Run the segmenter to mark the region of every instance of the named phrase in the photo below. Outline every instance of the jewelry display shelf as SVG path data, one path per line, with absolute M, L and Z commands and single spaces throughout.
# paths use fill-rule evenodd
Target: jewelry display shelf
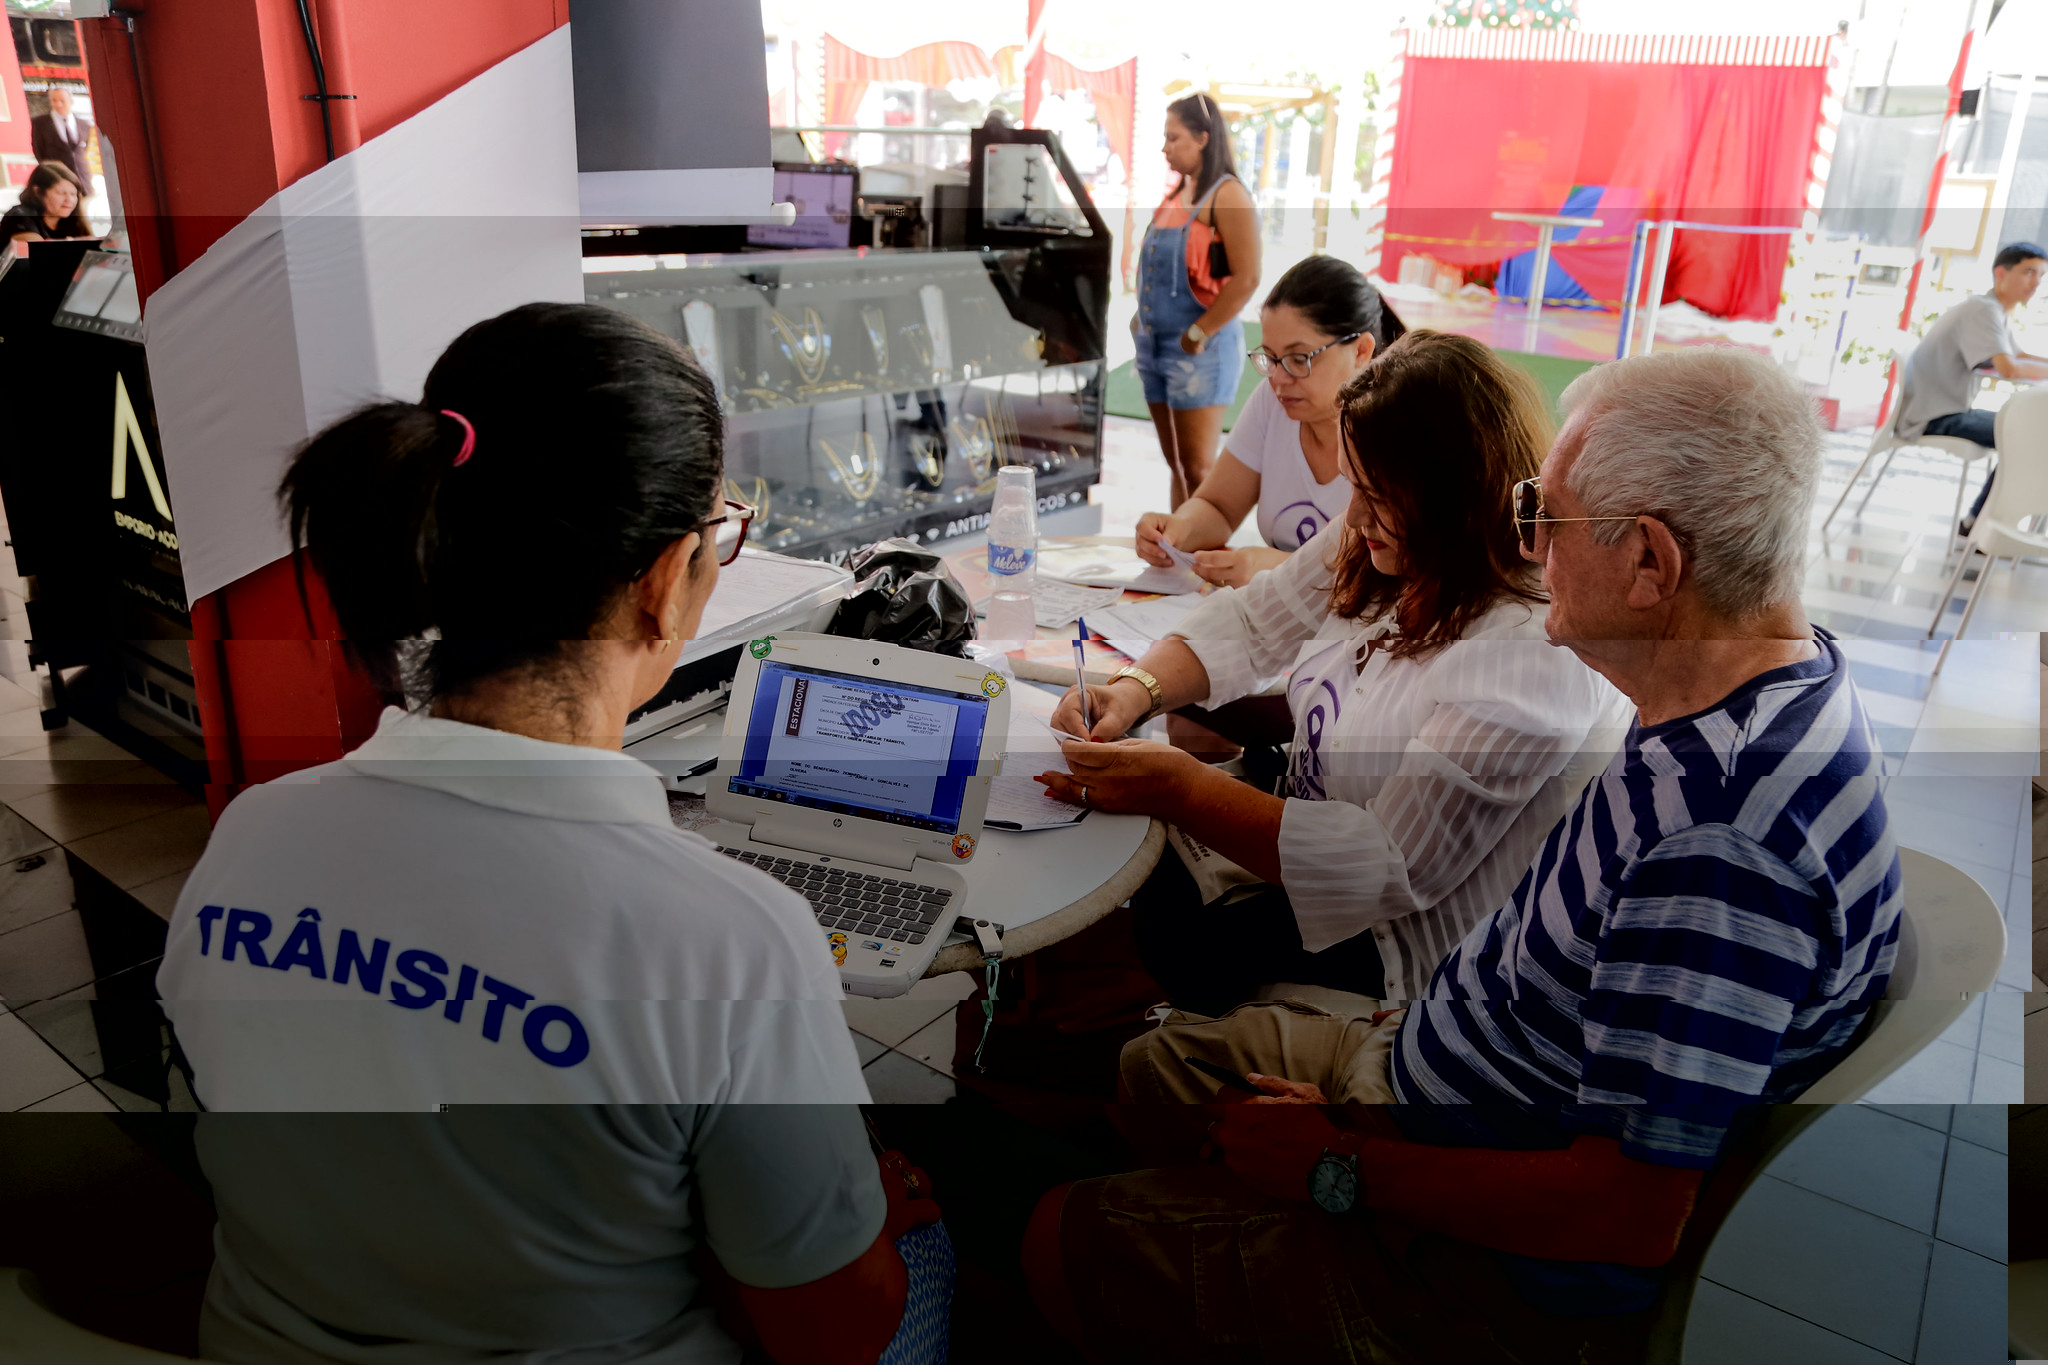
M 890 535 L 934 542 L 985 527 L 999 466 L 1015 463 L 1037 468 L 1041 514 L 1084 503 L 1100 472 L 1109 234 L 1051 136 L 1039 130 L 976 129 L 967 247 L 948 249 L 764 250 L 722 254 L 587 258 L 586 299 L 634 315 L 691 349 L 712 377 L 727 418 L 727 496 L 758 509 L 749 543 L 801 558 L 830 558 Z

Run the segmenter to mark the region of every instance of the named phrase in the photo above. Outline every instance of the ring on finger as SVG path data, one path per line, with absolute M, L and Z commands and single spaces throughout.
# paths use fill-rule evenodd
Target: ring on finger
M 1086 807 L 1089 803 L 1089 789 L 1086 785 L 1079 786 L 1080 803 Z

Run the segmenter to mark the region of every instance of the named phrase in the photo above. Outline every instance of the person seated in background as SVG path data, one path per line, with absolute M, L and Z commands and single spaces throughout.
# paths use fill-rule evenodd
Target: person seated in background
M 1595 672 L 1544 642 L 1545 597 L 1535 567 L 1518 556 L 1510 528 L 1512 487 L 1536 473 L 1549 428 L 1534 384 L 1477 340 L 1416 330 L 1371 359 L 1338 400 L 1351 499 L 1346 513 L 1278 567 L 1210 597 L 1134 668 L 1089 691 L 1092 743 L 1063 745 L 1072 772 L 1039 777 L 1057 796 L 1095 808 L 1158 814 L 1184 834 L 1132 902 L 1141 959 L 1177 1006 L 1219 1015 L 1267 981 L 1309 983 L 1404 1000 L 1419 994 L 1439 960 L 1511 891 L 1536 846 L 1620 740 L 1626 704 Z M 1257 692 L 1269 677 L 1288 673 L 1295 739 L 1283 796 L 1270 795 L 1166 744 L 1118 739 L 1155 712 L 1194 703 L 1215 705 Z M 1246 898 L 1189 871 L 1217 855 L 1268 884 Z M 1055 712 L 1055 727 L 1081 734 L 1080 698 L 1071 690 Z
M 1210 1101 L 1220 1092 L 1185 1056 L 1246 1072 L 1266 1097 L 1226 1108 L 1209 1135 L 1231 1174 L 1203 1167 L 1143 1172 L 1054 1189 L 1034 1214 L 1028 1261 L 1047 1314 L 1120 1359 L 1238 1360 L 1233 1334 L 1388 1342 L 1376 1361 L 1503 1359 L 1494 1339 L 1529 1344 L 1515 1361 L 1628 1359 L 1701 1179 L 1747 1108 L 1790 1101 L 1844 1057 L 1893 970 L 1904 894 L 1880 788 L 1883 759 L 1838 645 L 1805 619 L 1798 597 L 1821 439 L 1813 409 L 1797 382 L 1758 354 L 1707 346 L 1625 360 L 1590 370 L 1564 393 L 1568 419 L 1537 480 L 1516 489 L 1522 549 L 1546 570 L 1549 633 L 1630 697 L 1637 714 L 1622 752 L 1554 829 L 1507 902 L 1464 937 L 1409 1008 L 1357 1019 L 1263 1003 L 1220 1020 L 1171 1022 L 1126 1048 L 1122 1076 L 1133 1100 Z M 1565 1313 L 1611 1319 L 1551 1343 L 1525 1320 L 1531 1307 L 1553 1324 Z M 1189 1311 L 1205 1266 L 1228 1263 L 1243 1273 Z M 1339 1128 L 1321 1104 L 1388 1105 Z M 1135 1304 L 1159 1326 L 1133 1333 Z
M 2013 242 L 2002 247 L 1993 259 L 1991 291 L 1966 298 L 1947 311 L 1928 329 L 1906 366 L 1898 431 L 1905 436 L 1932 435 L 1958 437 L 1988 448 L 1995 448 L 1995 412 L 1972 407 L 1979 370 L 1988 368 L 2001 378 L 2013 380 L 2048 380 L 2048 359 L 2022 351 L 2013 342 L 2009 315 L 2032 298 L 2048 269 L 2048 251 L 2030 242 Z M 1994 466 L 1958 530 L 1967 537 L 1988 496 L 1995 476 Z
M 1248 357 L 1267 379 L 1245 402 L 1220 456 L 1194 493 L 1172 513 L 1145 513 L 1138 521 L 1135 547 L 1142 558 L 1160 567 L 1172 564 L 1161 543 L 1195 555 L 1194 572 L 1213 584 L 1242 587 L 1257 573 L 1275 567 L 1331 523 L 1342 520 L 1352 495 L 1341 452 L 1339 395 L 1376 353 L 1404 334 L 1405 327 L 1359 270 L 1336 256 L 1311 256 L 1291 268 L 1273 287 L 1261 308 L 1262 345 Z M 1263 547 L 1227 548 L 1227 541 L 1255 506 Z
M 32 171 L 19 196 L 17 204 L 0 215 L 0 238 L 11 243 L 89 237 L 94 235 L 84 210 L 86 193 L 77 176 L 63 163 L 45 160 Z
M 891 1361 L 931 1362 L 908 1338 L 943 1338 L 951 1258 L 923 1254 L 943 1228 L 897 1248 L 898 1238 L 940 1217 L 921 1172 L 881 1168 L 854 1105 L 456 1107 L 439 1114 L 200 1115 L 194 1140 L 219 1216 L 198 1341 L 203 1358 L 229 1365 L 319 1365 L 400 1360 L 416 1365 L 515 1359 L 725 1364 L 741 1359 L 741 1340 L 774 1362 L 869 1364 L 889 1348 Z

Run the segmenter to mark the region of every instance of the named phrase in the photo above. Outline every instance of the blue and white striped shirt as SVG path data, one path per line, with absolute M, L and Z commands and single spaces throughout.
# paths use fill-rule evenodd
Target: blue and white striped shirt
M 1630 731 L 1622 751 L 1554 830 L 1508 902 L 1447 956 L 1403 1023 L 1391 1062 L 1391 1087 L 1408 1108 L 1403 1127 L 1435 1129 L 1435 1140 L 1493 1146 L 1542 1146 L 1542 1129 L 1614 1135 L 1629 1155 L 1656 1164 L 1705 1169 L 1712 1164 L 1740 1105 L 1788 1101 L 1839 1061 L 1884 988 L 1896 957 L 1902 878 L 1879 786 L 1883 760 L 1838 646 L 1818 628 L 1819 658 L 1761 674 L 1704 713 Z

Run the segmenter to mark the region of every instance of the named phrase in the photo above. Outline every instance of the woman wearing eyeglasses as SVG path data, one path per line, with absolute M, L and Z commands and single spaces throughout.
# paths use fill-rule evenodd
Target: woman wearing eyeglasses
M 1194 572 L 1221 586 L 1245 586 L 1254 574 L 1277 566 L 1329 524 L 1343 519 L 1352 489 L 1342 467 L 1338 396 L 1375 354 L 1407 329 L 1357 268 L 1334 256 L 1312 256 L 1293 266 L 1273 287 L 1261 308 L 1262 345 L 1248 356 L 1267 381 L 1246 401 L 1216 463 L 1192 496 L 1172 513 L 1146 513 L 1138 522 L 1136 547 L 1140 556 L 1161 567 L 1171 563 L 1160 542 L 1195 555 Z M 1230 537 L 1255 507 L 1263 547 L 1225 548 Z
M 1336 398 L 1350 499 L 1346 513 L 1279 566 L 1211 597 L 1134 667 L 1091 690 L 1094 742 L 1062 745 L 1072 773 L 1040 776 L 1056 796 L 1095 808 L 1160 815 L 1183 836 L 1132 902 L 1143 963 L 1181 1009 L 1221 1016 L 1271 981 L 1326 985 L 1388 1000 L 1418 998 L 1442 957 L 1506 900 L 1540 842 L 1619 743 L 1630 710 L 1622 695 L 1569 652 L 1547 644 L 1542 583 L 1518 546 L 1512 490 L 1539 470 L 1549 426 L 1533 383 L 1474 339 L 1417 330 L 1377 354 Z M 1294 725 L 1290 766 L 1280 795 L 1269 795 L 1169 745 L 1120 738 L 1151 715 L 1192 704 L 1215 707 L 1252 694 L 1273 676 L 1285 676 Z M 1079 700 L 1070 693 L 1054 715 L 1053 726 L 1080 734 Z
M 203 1104 L 214 1109 L 430 1109 L 445 1103 L 677 1102 L 859 1102 L 869 1098 L 841 1014 L 842 989 L 826 941 L 804 900 L 673 825 L 660 776 L 620 751 L 627 718 L 664 688 L 750 516 L 722 500 L 723 424 L 713 384 L 684 349 L 628 316 L 590 305 L 530 304 L 470 327 L 435 362 L 420 403 L 376 402 L 320 432 L 293 458 L 280 489 L 294 543 L 302 546 L 349 647 L 389 697 L 407 696 L 352 753 L 244 792 L 225 811 L 175 910 L 157 983 Z

